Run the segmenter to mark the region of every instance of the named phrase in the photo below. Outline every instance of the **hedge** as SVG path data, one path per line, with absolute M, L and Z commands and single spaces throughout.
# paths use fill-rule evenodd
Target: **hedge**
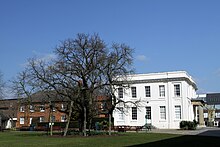
M 197 127 L 198 123 L 194 120 L 195 121 L 181 121 L 180 124 L 180 129 L 187 130 L 195 130 Z

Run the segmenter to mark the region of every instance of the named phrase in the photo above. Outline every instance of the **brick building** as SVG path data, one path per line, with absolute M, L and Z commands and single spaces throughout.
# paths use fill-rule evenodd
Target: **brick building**
M 18 107 L 17 103 L 17 99 L 2 99 L 4 100 L 0 100 L 0 129 L 7 129 L 15 127 L 15 126 L 17 119 L 17 108 L 18 110 L 17 105 Z
M 29 127 L 32 123 L 45 122 L 65 122 L 67 117 L 66 110 L 67 110 L 68 102 L 55 96 L 56 95 L 50 95 L 50 97 L 47 95 L 41 92 L 39 92 L 31 96 L 31 98 L 18 99 L 18 106 L 17 117 L 16 128 L 27 127 Z

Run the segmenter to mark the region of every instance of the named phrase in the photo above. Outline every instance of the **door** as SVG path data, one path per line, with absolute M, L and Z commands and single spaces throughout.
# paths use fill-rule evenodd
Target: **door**
M 151 120 L 152 122 L 151 117 L 151 107 L 146 107 L 145 123 L 147 124 L 151 124 Z

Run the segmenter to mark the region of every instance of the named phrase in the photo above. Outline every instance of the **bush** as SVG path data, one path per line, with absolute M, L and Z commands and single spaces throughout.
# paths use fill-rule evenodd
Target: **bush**
M 193 121 L 181 121 L 180 124 L 180 129 L 187 130 L 195 130 L 198 124 L 195 120 Z

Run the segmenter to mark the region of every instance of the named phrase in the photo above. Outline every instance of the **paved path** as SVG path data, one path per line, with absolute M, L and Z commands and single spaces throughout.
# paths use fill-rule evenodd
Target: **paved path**
M 156 133 L 162 133 L 173 134 L 188 135 L 196 135 L 209 136 L 213 136 L 220 137 L 220 128 L 215 128 L 205 127 L 203 128 L 199 128 L 196 130 L 184 130 L 168 129 L 153 129 L 149 132 Z

